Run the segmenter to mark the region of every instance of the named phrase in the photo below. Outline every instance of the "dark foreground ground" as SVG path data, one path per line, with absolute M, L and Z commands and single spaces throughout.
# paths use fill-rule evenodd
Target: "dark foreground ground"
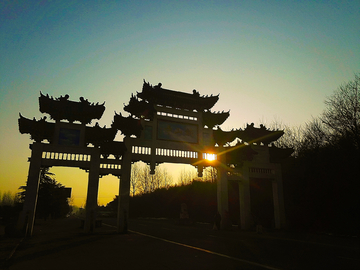
M 180 269 L 360 269 L 359 246 L 357 238 L 347 238 L 310 234 L 276 231 L 270 231 L 259 234 L 252 232 L 245 232 L 234 229 L 230 231 L 214 231 L 210 224 L 197 224 L 190 226 L 184 226 L 176 225 L 176 221 L 164 219 L 145 219 L 129 220 L 129 234 L 115 234 L 114 219 L 103 220 L 103 226 L 90 235 L 84 233 L 80 227 L 80 220 L 74 217 L 61 220 L 37 221 L 33 237 L 25 239 L 1 238 L 0 247 L 1 269 L 70 269 Z

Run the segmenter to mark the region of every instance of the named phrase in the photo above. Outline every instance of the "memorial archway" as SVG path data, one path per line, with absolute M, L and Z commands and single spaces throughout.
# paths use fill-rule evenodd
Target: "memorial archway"
M 292 153 L 292 149 L 282 149 L 270 144 L 280 138 L 285 133 L 280 130 L 270 130 L 261 124 L 258 129 L 252 124 L 243 129 L 224 131 L 219 127 L 229 116 L 229 112 L 212 112 L 211 109 L 219 99 L 218 95 L 202 96 L 194 89 L 192 94 L 162 88 L 162 83 L 153 86 L 144 80 L 142 91 L 132 96 L 128 104 L 123 109 L 131 115 L 125 118 L 120 114 L 115 114 L 113 126 L 121 130 L 127 140 L 127 147 L 131 149 L 130 158 L 132 162 L 140 160 L 149 164 L 151 172 L 155 172 L 156 165 L 163 163 L 181 163 L 193 165 L 197 168 L 199 177 L 201 177 L 204 168 L 208 166 L 214 166 L 218 169 L 217 178 L 217 195 L 218 211 L 223 214 L 228 211 L 228 181 L 239 181 L 241 228 L 248 229 L 254 222 L 251 212 L 250 191 L 249 184 L 250 178 L 270 179 L 272 188 L 275 228 L 285 227 L 285 219 L 280 162 Z M 122 205 L 122 211 L 127 211 L 127 205 Z M 231 145 L 236 139 L 240 139 L 236 145 Z M 124 190 L 121 194 L 128 194 L 128 190 Z M 126 183 L 120 183 L 127 189 Z
M 116 128 L 102 128 L 97 124 L 89 126 L 93 119 L 100 119 L 105 109 L 104 104 L 93 104 L 81 97 L 79 102 L 70 101 L 68 95 L 57 98 L 46 96 L 40 93 L 39 102 L 39 106 L 40 112 L 49 114 L 55 122 L 48 122 L 46 116 L 39 120 L 35 119 L 31 120 L 24 117 L 20 114 L 19 123 L 19 131 L 22 133 L 29 133 L 35 142 L 30 145 L 31 153 L 29 170 L 25 200 L 23 210 L 20 216 L 18 224 L 18 229 L 27 228 L 28 235 L 32 234 L 35 215 L 39 182 L 39 173 L 41 167 L 51 167 L 55 166 L 80 168 L 88 172 L 88 185 L 86 203 L 85 231 L 89 232 L 93 230 L 95 226 L 95 222 L 99 179 L 100 175 L 112 174 L 119 177 L 121 174 L 122 157 L 126 149 L 123 142 L 115 142 L 114 139 L 117 132 Z
M 132 95 L 128 104 L 123 109 L 131 115 L 126 117 L 116 113 L 111 128 L 102 128 L 97 125 L 89 126 L 92 120 L 100 119 L 105 109 L 104 104 L 92 104 L 83 98 L 78 102 L 68 100 L 69 96 L 54 98 L 41 94 L 39 99 L 40 111 L 49 114 L 55 123 L 46 121 L 46 117 L 39 120 L 30 120 L 20 115 L 19 126 L 20 133 L 29 133 L 35 142 L 31 146 L 32 150 L 24 209 L 19 222 L 19 228 L 27 224 L 31 236 L 35 213 L 39 171 L 42 166 L 61 166 L 76 167 L 86 170 L 89 174 L 86 208 L 85 231 L 91 232 L 95 226 L 95 221 L 99 179 L 101 175 L 112 174 L 120 178 L 118 217 L 118 232 L 126 232 L 129 209 L 131 162 L 142 161 L 150 165 L 150 173 L 155 173 L 156 166 L 161 163 L 180 163 L 193 165 L 197 168 L 199 178 L 206 166 L 214 166 L 218 169 L 217 177 L 218 209 L 220 213 L 228 212 L 228 180 L 239 181 L 241 228 L 247 229 L 252 224 L 250 202 L 249 177 L 273 178 L 274 216 L 277 229 L 285 224 L 280 161 L 291 153 L 291 149 L 280 149 L 268 145 L 283 135 L 282 130 L 270 131 L 263 126 L 259 128 L 249 125 L 243 130 L 222 131 L 219 126 L 229 117 L 229 112 L 212 112 L 211 109 L 219 99 L 218 95 L 202 96 L 194 89 L 192 94 L 162 88 L 161 83 L 153 86 L 144 81 L 142 92 Z M 113 141 L 118 130 L 125 136 L 123 142 Z M 237 145 L 229 146 L 237 138 L 242 140 Z

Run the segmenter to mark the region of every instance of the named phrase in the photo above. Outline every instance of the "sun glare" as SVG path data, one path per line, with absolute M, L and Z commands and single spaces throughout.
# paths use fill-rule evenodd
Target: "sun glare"
M 215 154 L 213 154 L 205 153 L 205 159 L 209 160 L 207 161 L 213 161 L 217 159 L 215 158 L 217 158 Z

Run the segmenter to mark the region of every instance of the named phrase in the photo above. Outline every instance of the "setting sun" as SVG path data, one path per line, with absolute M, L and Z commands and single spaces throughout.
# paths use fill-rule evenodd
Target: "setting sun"
M 212 154 L 206 153 L 204 154 L 204 158 L 208 160 L 209 161 L 213 161 L 217 159 L 217 158 L 216 154 Z

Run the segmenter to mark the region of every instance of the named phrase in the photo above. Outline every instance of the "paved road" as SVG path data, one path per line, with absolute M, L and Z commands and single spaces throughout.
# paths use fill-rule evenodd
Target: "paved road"
M 193 226 L 178 226 L 172 220 L 150 219 L 129 220 L 129 234 L 119 235 L 114 232 L 114 220 L 104 220 L 104 225 L 92 235 L 84 234 L 79 227 L 79 220 L 71 218 L 65 220 L 41 222 L 35 227 L 35 233 L 33 237 L 24 241 L 18 248 L 10 260 L 3 264 L 3 268 L 12 270 L 21 269 L 108 269 L 112 268 L 133 269 L 360 269 L 359 252 L 359 247 L 355 239 L 349 239 L 301 234 L 290 234 L 282 232 L 268 232 L 260 235 L 253 232 L 227 231 L 213 231 L 210 224 L 197 224 Z
M 231 231 L 214 231 L 209 224 L 196 224 L 196 226 L 181 226 L 175 225 L 173 221 L 167 220 L 144 219 L 134 221 L 130 224 L 133 232 L 137 232 L 160 239 L 183 244 L 195 249 L 197 248 L 201 249 L 205 252 L 209 252 L 217 256 L 221 256 L 235 262 L 241 262 L 241 267 L 250 268 L 250 266 L 256 266 L 260 269 L 360 269 L 360 251 L 358 242 L 354 239 L 305 234 L 298 234 L 283 232 L 268 232 L 260 235 L 253 232 L 242 232 L 235 229 Z

